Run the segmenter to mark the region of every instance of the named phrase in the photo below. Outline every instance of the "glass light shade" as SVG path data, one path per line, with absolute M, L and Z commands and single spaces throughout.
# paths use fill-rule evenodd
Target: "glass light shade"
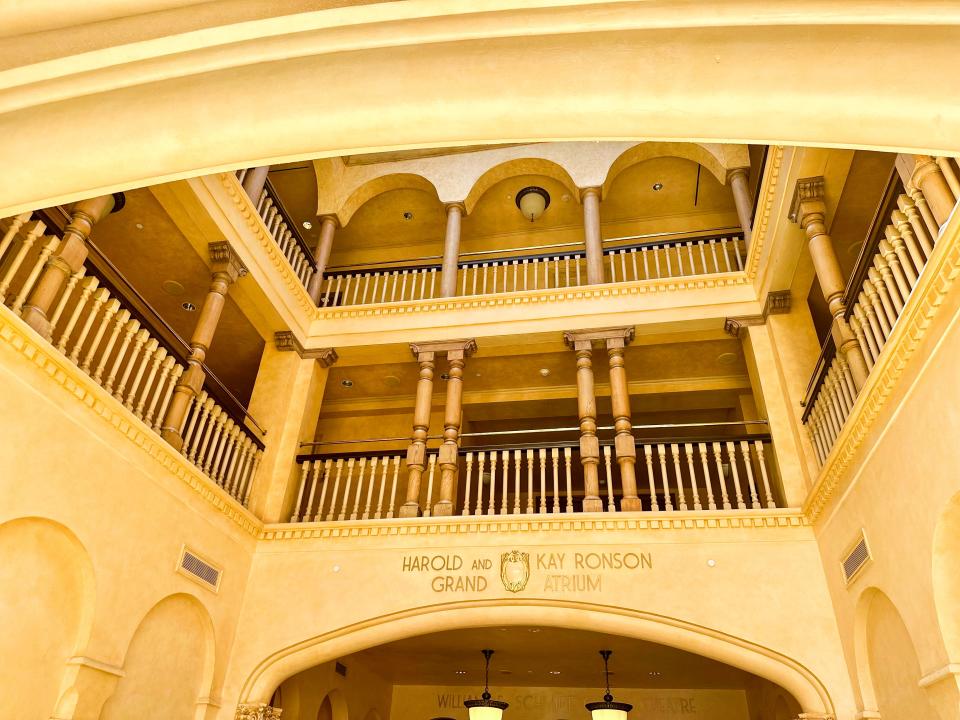
M 468 709 L 469 720 L 501 720 L 504 710 L 509 706 L 506 702 L 489 699 L 483 699 L 479 700 L 468 700 L 463 703 Z
M 608 701 L 589 703 L 584 706 L 591 712 L 592 720 L 627 720 L 627 714 L 632 709 L 632 705 L 625 703 Z
M 516 199 L 516 203 L 522 214 L 532 222 L 539 218 L 549 205 L 550 201 L 549 194 L 542 188 L 532 186 L 523 189 L 517 193 Z

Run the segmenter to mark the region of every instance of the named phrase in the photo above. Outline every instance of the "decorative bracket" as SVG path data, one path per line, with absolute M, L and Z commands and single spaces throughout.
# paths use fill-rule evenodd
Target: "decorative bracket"
M 801 205 L 804 203 L 809 203 L 814 202 L 822 204 L 824 199 L 824 179 L 821 175 L 816 177 L 804 178 L 797 181 L 794 194 L 791 203 L 788 217 L 791 222 L 800 222 L 802 218 Z
M 419 343 L 410 343 L 410 348 L 415 358 L 420 359 L 421 354 L 442 354 L 446 353 L 450 357 L 468 358 L 476 352 L 477 346 L 475 339 L 462 339 L 458 340 L 438 341 L 431 341 Z
M 585 349 L 585 344 L 592 346 L 593 341 L 602 341 L 607 348 L 614 347 L 624 347 L 630 344 L 635 337 L 635 326 L 625 326 L 623 327 L 602 328 L 593 330 L 573 331 L 564 331 L 563 336 L 565 344 L 571 349 Z
M 209 243 L 208 248 L 212 269 L 214 273 L 223 272 L 227 274 L 232 282 L 246 275 L 248 270 L 236 254 L 228 242 L 222 241 Z
M 333 348 L 318 348 L 306 349 L 291 331 L 280 331 L 274 333 L 274 340 L 277 351 L 289 351 L 296 352 L 301 359 L 314 359 L 318 361 L 325 367 L 331 367 L 338 359 L 337 351 Z

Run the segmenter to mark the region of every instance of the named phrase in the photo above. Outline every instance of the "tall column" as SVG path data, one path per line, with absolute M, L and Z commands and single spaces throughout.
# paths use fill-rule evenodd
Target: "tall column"
M 334 236 L 338 223 L 335 217 L 330 215 L 325 215 L 321 218 L 320 237 L 315 251 L 316 267 L 307 289 L 315 304 L 319 304 L 323 278 L 331 254 Z
M 265 522 L 285 522 L 290 518 L 296 499 L 298 480 L 297 455 L 301 452 L 300 443 L 314 440 L 329 369 L 337 361 L 337 353 L 333 348 L 304 349 L 290 331 L 276 333 L 272 343 L 266 343 L 250 400 L 250 413 L 269 430 L 264 437 L 264 453 L 251 494 L 250 509 Z
M 636 445 L 632 430 L 631 413 L 627 378 L 624 359 L 625 347 L 633 340 L 635 332 L 633 326 L 602 331 L 608 353 L 612 411 L 614 420 L 616 457 L 620 472 L 622 497 L 621 504 L 621 511 L 640 511 L 642 507 L 637 491 L 635 467 L 636 461 Z
M 178 450 L 182 447 L 181 427 L 191 400 L 201 391 L 205 376 L 202 366 L 216 330 L 230 285 L 248 272 L 226 242 L 216 242 L 209 245 L 212 269 L 211 284 L 207 293 L 190 342 L 191 348 L 187 358 L 187 367 L 176 386 L 161 428 L 161 436 Z
M 422 350 L 416 345 L 410 346 L 419 364 L 419 376 L 416 393 L 411 443 L 408 448 L 406 461 L 408 476 L 406 498 L 405 502 L 399 509 L 399 517 L 418 517 L 421 509 L 419 505 L 420 481 L 426 464 L 426 442 L 428 434 L 432 399 L 435 352 L 427 350 Z
M 598 439 L 596 433 L 596 406 L 592 365 L 592 341 L 576 333 L 566 332 L 564 336 L 565 342 L 576 352 L 577 368 L 578 411 L 580 431 L 580 453 L 584 479 L 584 487 L 583 512 L 599 512 L 603 510 L 603 504 L 599 494 L 599 480 L 598 467 L 600 456 Z
M 94 225 L 109 213 L 119 211 L 125 205 L 125 197 L 121 192 L 76 202 L 70 209 L 71 219 L 64 231 L 63 238 L 56 251 L 47 260 L 41 275 L 23 308 L 22 319 L 41 335 L 49 340 L 53 329 L 47 317 L 48 311 L 71 275 L 81 269 L 88 255 L 87 240 Z
M 452 297 L 456 295 L 461 227 L 461 218 L 465 211 L 464 205 L 458 203 L 451 203 L 446 206 L 447 216 L 442 265 L 441 286 L 441 297 Z
M 449 365 L 444 420 L 443 442 L 439 451 L 439 464 L 441 473 L 440 490 L 440 498 L 433 508 L 433 515 L 453 515 L 454 494 L 458 475 L 459 438 L 462 416 L 462 400 L 463 372 L 466 358 L 476 351 L 476 342 L 469 339 L 458 348 L 446 350 Z
M 604 282 L 603 253 L 600 225 L 600 212 L 599 208 L 601 191 L 599 187 L 592 187 L 581 190 L 581 199 L 583 207 L 584 223 L 584 236 L 588 284 L 600 284 Z
M 242 186 L 255 205 L 258 203 L 266 182 L 270 168 L 268 165 L 248 169 L 243 181 Z
M 940 167 L 932 157 L 925 155 L 916 155 L 910 183 L 921 191 L 938 225 L 944 226 L 956 202 L 945 177 Z
M 728 178 L 732 191 L 740 225 L 748 242 L 752 232 L 752 223 L 753 205 L 748 186 L 749 167 L 731 169 Z
M 790 212 L 790 219 L 798 223 L 805 231 L 814 268 L 829 309 L 834 319 L 832 331 L 837 351 L 846 358 L 857 390 L 861 389 L 866 381 L 868 369 L 860 346 L 844 317 L 846 309 L 844 302 L 845 283 L 832 240 L 825 227 L 825 205 L 823 199 L 823 177 L 800 179 L 797 184 Z

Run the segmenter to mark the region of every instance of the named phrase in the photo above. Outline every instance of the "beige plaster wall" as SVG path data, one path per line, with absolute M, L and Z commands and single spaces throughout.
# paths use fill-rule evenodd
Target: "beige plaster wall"
M 336 673 L 334 662 L 324 663 L 299 673 L 285 681 L 280 687 L 279 696 L 284 720 L 386 720 L 390 717 L 393 686 L 377 673 L 375 668 L 369 667 L 356 658 L 346 664 L 346 677 Z M 324 717 L 329 710 L 330 717 Z

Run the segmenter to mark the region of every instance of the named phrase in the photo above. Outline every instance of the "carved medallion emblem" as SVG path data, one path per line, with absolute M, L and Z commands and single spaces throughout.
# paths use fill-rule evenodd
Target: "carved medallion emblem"
M 525 589 L 530 575 L 529 553 L 514 550 L 501 554 L 501 560 L 500 575 L 505 589 L 511 592 L 516 593 Z

